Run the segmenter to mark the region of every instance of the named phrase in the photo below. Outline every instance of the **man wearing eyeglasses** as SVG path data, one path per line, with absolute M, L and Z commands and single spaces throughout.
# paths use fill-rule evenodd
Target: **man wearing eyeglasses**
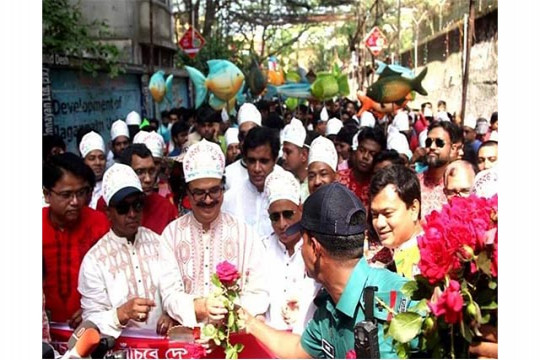
M 43 192 L 46 202 L 50 205 L 42 210 L 43 218 L 42 222 L 43 232 L 42 246 L 46 275 L 44 279 L 43 286 L 47 307 L 54 322 L 68 323 L 72 328 L 76 328 L 82 320 L 80 305 L 80 296 L 77 290 L 77 282 L 80 265 L 85 254 L 109 229 L 109 223 L 105 215 L 88 207 L 87 205 L 95 180 L 93 171 L 80 157 L 72 153 L 64 153 L 59 155 L 52 156 L 43 166 Z
M 299 222 L 302 216 L 302 210 L 300 188 L 299 183 L 290 172 L 274 171 L 267 178 L 265 182 L 265 192 L 269 199 L 268 213 L 274 232 L 263 240 L 266 249 L 267 263 L 271 265 L 272 271 L 268 273 L 269 279 L 270 305 L 266 315 L 266 322 L 271 326 L 280 330 L 289 330 L 300 335 L 313 314 L 314 308 L 309 309 L 319 287 L 312 279 L 306 276 L 304 262 L 301 255 L 302 239 L 300 229 L 294 229 L 293 225 Z
M 91 321 L 97 325 L 102 334 L 118 338 L 124 328 L 155 329 L 157 334 L 165 335 L 174 322 L 162 309 L 159 287 L 159 249 L 160 239 L 159 235 L 141 225 L 145 197 L 138 177 L 131 167 L 121 164 L 114 164 L 105 174 L 103 179 L 104 197 L 107 204 L 107 216 L 111 223 L 111 230 L 100 239 L 87 253 L 82 261 L 78 285 L 78 290 L 81 295 L 82 319 Z
M 475 172 L 472 164 L 464 160 L 458 160 L 451 163 L 447 168 L 444 175 L 444 192 L 449 202 L 454 196 L 463 197 L 468 197 L 471 193 L 472 188 L 474 184 Z
M 219 263 L 226 260 L 234 265 L 241 274 L 240 283 L 242 295 L 240 301 L 243 306 L 249 307 L 254 314 L 264 314 L 268 306 L 268 295 L 263 271 L 267 269 L 259 264 L 264 257 L 264 249 L 261 241 L 252 228 L 231 215 L 221 211 L 223 200 L 223 176 L 225 164 L 224 154 L 218 144 L 203 140 L 189 148 L 183 160 L 183 167 L 189 200 L 193 211 L 177 219 L 167 226 L 162 235 L 163 240 L 160 250 L 160 262 L 162 270 L 160 281 L 160 288 L 164 308 L 170 316 L 186 327 L 193 327 L 207 321 L 222 321 L 227 312 L 221 300 L 212 295 L 214 288 L 211 277 Z
M 142 190 L 146 194 L 142 217 L 142 225 L 160 235 L 167 225 L 172 221 L 177 218 L 178 213 L 176 208 L 171 203 L 154 191 L 154 183 L 155 185 L 158 170 L 151 152 L 145 144 L 135 143 L 126 148 L 123 152 L 120 159 L 123 164 L 131 167 L 137 175 L 142 185 Z M 106 206 L 103 196 L 98 203 L 98 210 L 106 213 Z
M 453 155 L 458 153 L 458 142 L 462 137 L 462 133 L 460 129 L 456 124 L 446 121 L 433 123 L 429 126 L 426 141 L 426 147 L 427 151 L 426 160 L 428 167 L 425 172 L 418 174 L 421 186 L 422 204 L 422 218 L 429 214 L 434 210 L 439 211 L 447 201 L 444 191 L 444 173 L 449 164 L 454 160 Z

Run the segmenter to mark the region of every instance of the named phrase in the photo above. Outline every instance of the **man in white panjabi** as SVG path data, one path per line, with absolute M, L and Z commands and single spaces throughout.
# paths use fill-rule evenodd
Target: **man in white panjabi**
M 84 161 L 92 170 L 94 172 L 96 183 L 93 189 L 92 196 L 88 205 L 88 206 L 95 210 L 97 206 L 97 202 L 102 195 L 102 179 L 105 171 L 106 161 L 105 152 L 106 150 L 104 141 L 100 134 L 93 131 L 91 131 L 83 136 L 79 145 L 79 150 Z
M 301 193 L 299 183 L 290 172 L 274 171 L 265 180 L 265 192 L 269 200 L 268 215 L 271 220 L 274 231 L 269 237 L 262 238 L 266 249 L 267 264 L 271 270 L 267 272 L 270 296 L 270 306 L 266 314 L 266 322 L 275 329 L 284 330 L 290 330 L 297 334 L 301 334 L 314 313 L 315 307 L 311 305 L 320 285 L 306 275 L 304 261 L 301 254 L 302 240 L 300 229 L 294 230 L 290 227 L 299 222 L 302 216 Z M 287 230 L 292 231 L 291 235 Z
M 159 235 L 146 228 L 141 226 L 142 212 L 144 205 L 144 195 L 139 178 L 131 167 L 121 164 L 115 164 L 104 174 L 103 185 L 103 195 L 107 205 L 107 215 L 111 223 L 111 230 L 100 239 L 86 254 L 81 265 L 78 288 L 81 296 L 82 319 L 94 322 L 103 334 L 118 338 L 124 328 L 154 329 L 158 334 L 165 335 L 174 322 L 170 317 L 163 313 L 159 291 L 159 249 L 160 239 Z
M 223 153 L 218 145 L 202 139 L 200 142 L 190 146 L 183 160 L 183 168 L 187 186 L 188 195 L 193 211 L 170 223 L 162 233 L 163 240 L 160 250 L 160 262 L 162 270 L 160 281 L 160 289 L 165 310 L 183 326 L 192 327 L 209 320 L 218 321 L 223 319 L 226 311 L 221 301 L 212 295 L 214 287 L 210 279 L 220 261 L 227 261 L 236 266 L 241 275 L 240 281 L 241 291 L 240 301 L 243 307 L 249 308 L 256 314 L 264 314 L 268 307 L 269 302 L 264 273 L 267 269 L 262 262 L 264 258 L 264 248 L 260 239 L 252 228 L 231 215 L 220 211 L 223 200 L 223 177 L 225 161 Z

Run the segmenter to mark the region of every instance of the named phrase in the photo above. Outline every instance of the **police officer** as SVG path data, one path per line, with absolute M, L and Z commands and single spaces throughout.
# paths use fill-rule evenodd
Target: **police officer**
M 363 245 L 367 227 L 365 208 L 358 198 L 344 186 L 338 183 L 332 183 L 321 187 L 306 199 L 301 220 L 296 227 L 302 231 L 303 242 L 302 253 L 308 275 L 322 284 L 323 288 L 317 296 L 314 302 L 317 308 L 312 319 L 301 336 L 273 329 L 241 309 L 240 316 L 245 322 L 247 332 L 252 334 L 279 358 L 344 358 L 355 355 L 354 327 L 367 319 L 373 320 L 376 343 L 369 346 L 378 348 L 381 358 L 393 358 L 397 356 L 390 337 L 385 339 L 383 333 L 383 324 L 393 316 L 384 307 L 380 306 L 377 299 L 381 300 L 396 313 L 406 311 L 410 302 L 399 291 L 407 279 L 385 269 L 370 268 L 363 256 Z M 366 292 L 371 293 L 372 301 L 366 300 Z

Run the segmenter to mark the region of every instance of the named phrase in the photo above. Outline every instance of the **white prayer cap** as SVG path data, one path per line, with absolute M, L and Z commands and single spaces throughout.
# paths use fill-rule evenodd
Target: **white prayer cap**
M 139 114 L 137 112 L 133 111 L 129 113 L 126 118 L 126 124 L 129 125 L 135 125 L 139 126 L 141 123 L 141 118 Z
M 405 131 L 409 130 L 409 118 L 406 112 L 402 111 L 399 111 L 394 118 L 392 123 L 394 127 L 395 127 L 400 131 Z
M 289 125 L 291 125 L 302 126 L 303 128 L 303 124 L 302 121 L 294 117 L 293 117 L 290 122 Z
M 360 133 L 363 130 L 359 130 L 354 136 L 352 142 L 351 148 L 354 152 L 355 151 L 358 149 L 358 137 Z
M 226 146 L 227 147 L 232 144 L 239 144 L 238 133 L 239 135 L 239 130 L 240 129 L 236 128 L 229 127 L 225 133 L 224 136 L 225 136 Z
M 364 111 L 361 116 L 360 121 L 360 126 L 363 127 L 374 127 L 376 122 L 374 115 L 370 112 L 368 111 Z
M 328 121 L 326 131 L 326 136 L 332 135 L 336 135 L 343 126 L 343 125 L 342 121 L 336 118 L 332 118 Z
M 427 147 L 426 146 L 427 134 L 427 128 L 425 129 L 419 133 L 418 138 L 419 142 L 419 146 L 423 148 Z
M 261 115 L 259 111 L 254 104 L 249 103 L 245 103 L 239 108 L 237 117 L 239 127 L 243 123 L 250 121 L 255 123 L 259 126 L 263 125 L 262 124 L 262 119 Z
M 424 118 L 425 117 L 433 117 L 433 114 L 432 109 L 426 106 L 423 111 Z
M 288 142 L 293 144 L 301 148 L 303 148 L 306 137 L 306 131 L 303 125 L 299 125 L 291 122 L 291 123 L 285 126 L 283 133 L 283 142 Z
M 129 132 L 127 124 L 123 121 L 119 119 L 119 120 L 115 121 L 111 126 L 111 140 L 114 141 L 117 137 L 121 136 L 125 136 L 129 138 Z
M 498 131 L 492 131 L 489 136 L 489 140 L 491 141 L 495 141 L 498 142 Z
M 436 118 L 437 121 L 450 121 L 449 117 L 448 116 L 447 112 L 443 111 L 441 111 L 437 113 Z
M 269 206 L 274 202 L 278 200 L 288 200 L 299 206 L 300 202 L 300 187 L 299 183 L 293 175 L 288 171 L 279 171 L 273 170 L 267 177 L 265 181 L 264 190 L 265 194 L 268 198 L 268 204 Z
M 158 158 L 163 158 L 164 148 L 165 144 L 162 136 L 158 134 L 154 131 L 150 132 L 140 130 L 134 137 L 133 143 L 141 143 L 145 144 L 147 148 L 151 151 L 153 157 Z
M 308 159 L 308 165 L 314 162 L 319 161 L 323 162 L 327 164 L 335 171 L 337 171 L 338 159 L 337 152 L 334 145 L 332 141 L 322 136 L 318 136 L 311 144 Z
M 97 132 L 91 131 L 83 136 L 80 143 L 79 148 L 82 158 L 85 158 L 91 151 L 96 150 L 101 150 L 105 155 L 105 144 L 103 138 Z
M 498 166 L 493 167 L 479 172 L 475 177 L 474 183 L 471 191 L 478 196 L 488 198 L 493 196 L 498 193 Z
M 221 114 L 222 123 L 223 122 L 225 122 L 229 120 L 229 116 L 226 109 L 224 108 L 223 107 Z
M 471 115 L 467 115 L 465 118 L 463 125 L 473 129 L 477 128 L 476 127 L 476 121 L 475 117 Z
M 113 204 L 118 202 L 130 195 L 137 193 L 143 193 L 141 183 L 135 171 L 129 166 L 115 162 L 104 174 L 102 183 L 103 189 L 103 196 L 107 205 L 111 204 L 111 199 Z
M 396 150 L 397 152 L 401 154 L 405 154 L 409 159 L 409 161 L 412 157 L 412 153 L 410 149 L 409 144 L 405 135 L 399 132 L 395 133 L 394 133 L 390 136 L 388 138 L 387 148 Z
M 203 139 L 201 141 L 189 147 L 183 161 L 183 169 L 186 183 L 203 178 L 209 178 L 222 179 L 225 167 L 225 157 L 219 145 Z
M 324 122 L 328 121 L 329 117 L 326 107 L 323 107 L 320 114 L 320 120 Z

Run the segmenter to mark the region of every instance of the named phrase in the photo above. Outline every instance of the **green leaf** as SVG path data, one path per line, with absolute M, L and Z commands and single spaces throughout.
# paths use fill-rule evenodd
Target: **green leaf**
M 244 348 L 245 347 L 244 344 L 238 343 L 235 345 L 235 349 L 236 348 L 238 353 L 240 353 Z
M 409 356 L 410 347 L 409 346 L 407 343 L 399 343 L 399 342 L 394 345 L 397 354 L 399 358 L 404 359 L 408 358 Z
M 427 303 L 427 299 L 423 299 L 421 300 L 413 306 L 408 309 L 408 311 L 413 312 L 421 313 L 425 314 L 429 312 L 429 307 Z
M 222 284 L 217 275 L 217 274 L 213 273 L 215 274 L 212 274 L 211 279 L 212 284 L 213 284 L 217 287 L 222 287 Z
M 218 333 L 217 335 L 220 340 L 225 340 L 226 336 L 225 331 L 221 328 L 219 328 Z
M 218 331 L 216 327 L 212 324 L 207 324 L 203 326 L 202 332 L 204 336 L 210 338 L 214 338 L 216 335 Z
M 214 338 L 213 340 L 217 346 L 220 346 L 221 344 L 221 340 L 218 338 Z
M 391 321 L 389 329 L 389 335 L 396 340 L 402 343 L 406 343 L 410 341 L 419 334 L 422 326 L 423 321 L 422 317 L 418 314 L 413 312 L 403 312 L 405 313 L 400 313 L 394 317 Z
M 495 290 L 497 287 L 497 282 L 492 280 L 490 282 L 489 280 L 488 286 L 490 289 Z
M 479 255 L 477 261 L 477 265 L 479 269 L 483 272 L 488 275 L 491 275 L 491 260 L 488 255 L 486 251 L 482 251 Z
M 490 313 L 486 313 L 483 317 L 482 315 L 481 322 L 479 323 L 483 324 L 486 324 L 490 322 L 491 318 L 491 314 Z
M 464 321 L 461 321 L 460 324 L 460 332 L 464 339 L 469 343 L 471 343 L 472 342 L 473 334 L 469 326 L 465 325 Z
M 227 327 L 231 328 L 234 325 L 235 321 L 235 317 L 234 312 L 229 312 L 228 316 Z
M 498 305 L 496 301 L 492 301 L 492 302 L 486 305 L 484 305 L 480 306 L 480 309 L 485 310 L 494 310 L 498 309 Z
M 414 292 L 418 290 L 418 285 L 416 281 L 415 280 L 411 280 L 404 284 L 401 290 L 401 291 L 406 297 L 410 298 L 413 296 Z

